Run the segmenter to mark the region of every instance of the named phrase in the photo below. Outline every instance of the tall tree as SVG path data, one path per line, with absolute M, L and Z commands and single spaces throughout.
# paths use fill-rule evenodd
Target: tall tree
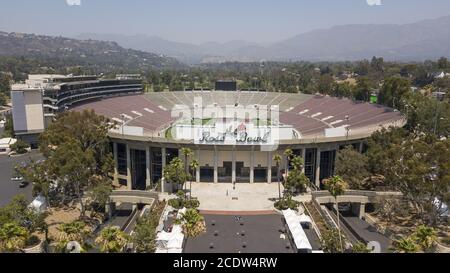
M 383 85 L 382 89 L 380 90 L 379 99 L 380 103 L 389 107 L 393 107 L 398 109 L 402 109 L 405 104 L 406 95 L 410 92 L 411 86 L 409 80 L 404 78 L 398 77 L 392 77 L 387 79 Z
M 50 203 L 54 205 L 66 205 L 72 202 L 78 202 L 81 210 L 80 217 L 85 217 L 86 203 L 93 200 L 87 200 L 86 196 L 99 187 L 104 187 L 112 184 L 111 173 L 114 165 L 109 146 L 108 132 L 113 126 L 108 119 L 96 115 L 92 110 L 83 112 L 66 112 L 59 116 L 42 135 L 40 148 L 46 158 L 44 162 L 35 162 L 21 170 L 25 177 L 33 183 L 35 194 L 41 194 L 47 197 Z
M 279 200 L 281 200 L 281 185 L 280 176 L 280 166 L 282 158 L 280 155 L 276 155 L 273 157 L 273 161 L 275 161 L 277 169 L 277 182 L 278 186 Z
M 118 227 L 106 227 L 101 231 L 99 236 L 96 238 L 95 242 L 100 246 L 100 250 L 105 253 L 117 253 L 122 252 L 125 247 L 130 240 L 130 237 L 119 229 Z
M 336 160 L 335 173 L 343 178 L 344 180 L 348 182 L 350 188 L 357 190 L 363 189 L 363 183 L 364 179 L 370 175 L 368 171 L 368 158 L 354 149 L 353 146 L 348 146 L 342 150 L 337 153 Z
M 339 176 L 335 176 L 325 181 L 324 180 L 325 187 L 334 198 L 335 200 L 336 208 L 338 223 L 338 228 L 341 253 L 344 250 L 342 240 L 340 225 L 340 218 L 339 207 L 338 196 L 339 196 L 343 195 L 348 187 L 347 183 L 340 177 Z

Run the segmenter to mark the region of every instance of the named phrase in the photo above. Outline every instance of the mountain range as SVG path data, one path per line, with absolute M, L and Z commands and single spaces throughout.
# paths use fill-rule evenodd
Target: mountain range
M 177 68 L 185 66 L 175 59 L 152 53 L 131 49 L 126 49 L 120 46 L 115 42 L 111 41 L 83 40 L 61 37 L 19 33 L 0 32 L 0 56 L 14 56 L 29 57 L 39 59 L 57 59 L 81 65 L 94 65 L 111 68 L 131 70 Z
M 176 58 L 183 62 L 191 64 L 210 62 L 237 61 L 260 61 L 264 60 L 283 61 L 305 60 L 310 61 L 331 61 L 358 60 L 375 56 L 383 56 L 386 60 L 401 61 L 419 61 L 438 58 L 442 56 L 450 56 L 450 16 L 407 24 L 398 25 L 392 24 L 362 24 L 344 25 L 310 31 L 285 40 L 266 45 L 243 41 L 232 41 L 225 43 L 210 42 L 197 45 L 170 41 L 156 36 L 138 35 L 103 34 L 85 33 L 74 38 L 81 39 L 89 39 L 113 41 L 126 48 L 162 54 Z

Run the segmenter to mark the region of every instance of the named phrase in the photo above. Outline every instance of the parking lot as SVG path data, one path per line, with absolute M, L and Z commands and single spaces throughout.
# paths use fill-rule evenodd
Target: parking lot
M 23 162 L 28 163 L 31 159 L 36 160 L 43 159 L 42 155 L 37 151 L 33 151 L 30 153 L 17 157 L 9 157 L 4 155 L 0 155 L 0 207 L 7 205 L 11 201 L 14 196 L 22 194 L 31 202 L 32 200 L 32 186 L 30 185 L 22 189 L 19 186 L 19 182 L 10 181 L 13 174 L 15 166 Z

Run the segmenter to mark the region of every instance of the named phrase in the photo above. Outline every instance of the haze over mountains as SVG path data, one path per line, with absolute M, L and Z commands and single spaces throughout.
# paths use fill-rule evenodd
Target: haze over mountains
M 388 60 L 401 61 L 420 61 L 428 59 L 434 59 L 444 56 L 450 57 L 450 16 L 435 19 L 422 21 L 415 23 L 400 25 L 385 24 L 373 25 L 345 25 L 311 31 L 294 37 L 265 46 L 250 42 L 242 41 L 232 41 L 225 43 L 210 42 L 198 45 L 170 41 L 156 36 L 137 35 L 131 36 L 116 34 L 99 34 L 87 33 L 79 35 L 76 39 L 89 39 L 113 41 L 124 47 L 144 51 L 167 55 L 189 64 L 208 62 L 239 61 L 259 61 L 264 60 L 285 61 L 289 60 L 328 61 L 358 60 L 375 56 L 381 56 Z
M 0 56 L 23 57 L 28 57 L 41 60 L 55 59 L 68 63 L 82 65 L 94 65 L 99 67 L 136 70 L 151 68 L 155 69 L 174 68 L 185 66 L 175 59 L 148 52 L 141 51 L 133 49 L 126 49 L 120 46 L 115 42 L 110 41 L 82 40 L 60 37 L 30 34 L 1 32 L 0 30 Z

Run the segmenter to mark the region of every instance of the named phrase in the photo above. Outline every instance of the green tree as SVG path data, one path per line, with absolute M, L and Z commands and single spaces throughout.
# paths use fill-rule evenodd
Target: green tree
M 192 199 L 192 181 L 195 176 L 196 178 L 196 172 L 200 167 L 200 163 L 196 160 L 192 160 L 192 162 L 190 164 L 190 168 L 192 171 L 192 179 L 190 181 L 190 196 Z
M 7 103 L 7 96 L 5 94 L 1 93 L 0 94 L 0 107 L 3 106 L 5 106 Z
M 130 240 L 129 236 L 123 232 L 117 227 L 106 227 L 101 231 L 99 236 L 96 238 L 95 242 L 100 246 L 100 250 L 105 253 L 119 253 L 123 251 L 123 250 Z
M 342 241 L 346 239 L 341 235 L 340 231 L 336 229 L 330 229 L 325 232 L 324 232 L 320 241 L 321 243 L 322 248 L 325 253 L 343 253 L 342 242 Z
M 155 252 L 156 248 L 156 229 L 158 225 L 159 219 L 157 215 L 152 212 L 147 214 L 146 214 L 138 220 L 132 238 L 135 248 L 138 253 L 151 253 Z
M 294 154 L 292 150 L 293 149 L 286 149 L 284 153 L 284 154 L 286 158 L 285 172 L 286 176 L 289 174 L 290 162 L 291 159 Z
M 21 170 L 29 181 L 33 183 L 35 193 L 44 195 L 54 205 L 65 205 L 75 202 L 79 203 L 81 208 L 80 217 L 84 217 L 86 209 L 87 196 L 95 189 L 106 184 L 113 184 L 110 174 L 113 170 L 114 162 L 109 146 L 108 132 L 113 126 L 108 119 L 97 115 L 92 111 L 67 112 L 57 117 L 56 121 L 49 126 L 40 138 L 40 148 L 46 158 L 44 162 L 34 162 L 26 168 Z
M 346 181 L 347 181 L 351 189 L 360 190 L 364 189 L 363 184 L 364 179 L 370 175 L 368 171 L 368 158 L 354 149 L 353 146 L 348 146 L 341 150 L 337 153 L 336 160 L 335 173 L 340 176 Z
M 275 161 L 277 169 L 277 180 L 279 196 L 279 200 L 281 200 L 281 189 L 280 172 L 280 166 L 282 158 L 280 155 L 276 155 L 273 157 L 273 161 Z
M 441 216 L 443 203 L 448 199 L 448 190 L 450 186 L 450 140 L 439 141 L 426 139 L 405 140 L 401 145 L 391 147 L 386 154 L 386 178 L 396 189 L 402 192 L 405 199 L 415 206 L 419 214 L 425 222 L 432 226 L 438 225 Z M 436 199 L 440 201 L 438 205 Z
M 369 78 L 365 77 L 358 77 L 356 86 L 353 91 L 353 96 L 356 100 L 368 102 L 371 95 L 373 86 L 373 83 Z
M 57 229 L 60 231 L 60 236 L 58 239 L 58 249 L 62 252 L 66 252 L 67 244 L 72 241 L 78 242 L 83 248 L 88 247 L 85 246 L 87 237 L 89 233 L 85 223 L 81 221 L 73 221 L 75 222 L 61 224 Z M 80 250 L 83 252 L 85 249 Z
M 185 193 L 186 191 L 187 183 L 188 179 L 191 180 L 190 178 L 189 171 L 189 158 L 193 155 L 193 151 L 189 148 L 183 148 L 182 147 L 181 152 L 184 158 L 184 164 L 186 176 L 185 177 L 187 178 L 184 184 L 185 189 Z
M 6 121 L 4 127 L 3 137 L 7 138 L 8 137 L 14 137 L 14 127 L 13 122 L 12 115 L 7 115 L 6 117 Z
M 449 63 L 447 58 L 445 57 L 441 57 L 438 61 L 438 68 L 444 70 L 448 69 L 449 67 Z
M 196 237 L 205 232 L 206 228 L 204 218 L 196 209 L 188 209 L 182 216 L 178 223 L 182 225 L 183 227 L 184 234 L 188 237 Z
M 340 219 L 338 196 L 340 196 L 344 194 L 346 189 L 348 188 L 348 184 L 339 176 L 333 176 L 333 177 L 329 179 L 324 181 L 325 187 L 334 198 L 335 199 L 337 216 L 338 222 L 338 228 L 340 243 L 341 248 L 341 252 L 343 252 L 343 246 L 341 238 Z
M 28 144 L 20 140 L 17 141 L 17 142 L 11 145 L 10 146 L 11 150 L 19 154 L 23 154 L 27 153 L 27 152 L 30 147 Z
M 371 253 L 371 251 L 366 244 L 362 243 L 356 243 L 358 244 L 354 244 L 352 248 L 352 253 Z
M 386 80 L 381 89 L 379 95 L 379 103 L 380 103 L 386 106 L 401 109 L 403 108 L 406 95 L 410 92 L 411 86 L 409 80 L 404 78 L 398 77 L 391 77 Z
M 29 237 L 29 233 L 27 229 L 21 226 L 16 223 L 12 222 L 13 223 L 7 223 L 2 225 L 0 229 L 0 252 L 16 252 L 24 248 Z
M 397 240 L 396 239 L 393 243 L 392 251 L 393 249 L 394 253 L 416 253 L 419 251 L 419 247 L 416 243 L 413 238 L 409 237 L 405 238 L 404 238 Z
M 293 169 L 291 170 L 287 176 L 285 183 L 285 188 L 289 190 L 293 193 L 299 192 L 301 193 L 306 192 L 307 188 L 310 183 L 310 181 L 303 172 L 302 169 L 303 164 L 303 160 L 301 157 L 292 155 L 290 157 L 290 162 L 292 166 Z
M 175 185 L 182 186 L 188 178 L 189 174 L 187 173 L 186 173 L 184 165 L 181 159 L 177 158 L 174 158 L 170 163 L 170 164 L 165 167 L 163 171 L 164 175 L 164 177 L 167 183 L 171 183 Z
M 437 236 L 436 231 L 434 228 L 425 226 L 426 225 L 422 225 L 418 227 L 417 227 L 413 235 L 413 237 L 420 248 L 425 251 L 428 251 L 433 248 L 434 245 L 437 241 Z

